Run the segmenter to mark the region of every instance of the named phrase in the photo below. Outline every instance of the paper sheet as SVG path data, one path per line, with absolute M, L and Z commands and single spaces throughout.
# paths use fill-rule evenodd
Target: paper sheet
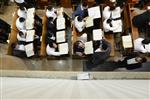
M 56 28 L 57 26 L 57 30 L 65 29 L 65 20 L 62 16 L 61 18 L 57 18 L 56 24 L 57 22 L 56 26 L 57 24 Z
M 92 27 L 94 25 L 93 18 L 91 17 L 87 17 L 85 24 L 87 28 L 90 27 Z
M 100 8 L 101 7 L 98 6 L 94 7 L 88 8 L 88 15 L 94 19 L 102 17 L 101 16 L 100 12 Z
M 34 41 L 35 30 L 28 30 L 26 34 L 26 42 L 30 42 Z
M 87 42 L 85 42 L 85 48 L 84 53 L 87 54 L 93 54 L 93 42 L 91 41 Z
M 68 54 L 69 48 L 68 47 L 68 43 L 61 43 L 63 44 L 58 44 L 58 48 L 61 55 Z
M 34 55 L 33 44 L 34 43 L 30 43 L 30 44 L 25 45 L 25 49 L 27 57 L 30 57 Z
M 123 47 L 126 48 L 132 48 L 133 47 L 131 35 L 126 35 L 128 36 L 122 36 Z
M 93 32 L 93 40 L 101 40 L 103 36 L 103 33 L 101 29 L 94 29 Z
M 67 41 L 66 40 L 65 34 L 66 36 L 65 31 L 59 31 L 57 32 L 56 33 L 56 42 L 58 43 Z
M 78 80 L 86 80 L 90 79 L 90 74 L 88 73 L 81 73 L 83 74 L 78 74 L 77 77 Z

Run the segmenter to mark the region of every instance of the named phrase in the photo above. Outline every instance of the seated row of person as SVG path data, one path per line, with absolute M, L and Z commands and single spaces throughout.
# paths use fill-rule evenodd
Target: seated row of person
M 24 6 L 20 6 L 17 12 L 18 17 L 16 21 L 16 26 L 18 30 L 17 37 L 17 42 L 15 43 L 13 43 L 13 54 L 14 56 L 23 57 L 29 57 L 33 56 L 38 53 L 38 45 L 40 45 L 40 37 L 42 28 L 41 28 L 40 24 L 41 24 L 39 19 L 38 21 L 36 17 L 35 16 L 35 8 L 26 9 Z M 22 55 L 19 54 L 23 53 L 22 54 Z
M 66 28 L 65 23 L 65 19 L 63 13 L 63 8 L 59 8 L 55 9 L 51 6 L 48 6 L 47 10 L 46 11 L 47 22 L 46 25 L 47 29 L 46 36 L 46 51 L 47 55 L 54 56 L 60 56 L 65 54 L 60 51 L 61 47 L 60 45 L 65 45 L 65 46 L 69 45 L 64 43 L 66 43 L 65 30 Z M 68 48 L 67 46 L 66 49 Z M 67 51 L 69 50 L 65 50 Z M 67 53 L 69 52 L 65 52 Z

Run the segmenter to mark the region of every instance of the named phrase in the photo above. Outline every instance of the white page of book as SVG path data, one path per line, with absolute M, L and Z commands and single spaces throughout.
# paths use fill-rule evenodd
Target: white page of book
M 93 40 L 101 40 L 103 36 L 103 33 L 101 29 L 94 29 L 93 32 Z
M 56 42 L 58 43 L 67 41 L 66 40 L 65 35 L 65 31 L 60 31 L 56 32 Z
M 69 48 L 68 47 L 68 43 L 60 43 L 62 44 L 58 44 L 58 48 L 61 55 L 68 54 Z
M 91 17 L 87 17 L 85 24 L 87 28 L 90 27 L 92 27 L 94 25 L 93 18 Z
M 25 45 L 25 49 L 27 57 L 30 57 L 34 55 L 33 44 L 34 43 L 30 43 L 30 44 Z
M 56 24 L 57 22 L 56 26 L 57 24 L 56 28 L 57 26 L 57 30 L 65 29 L 66 25 L 65 27 L 65 18 L 61 17 L 59 18 L 57 18 Z
M 88 15 L 94 19 L 102 17 L 101 16 L 100 12 L 100 8 L 101 7 L 98 6 L 94 7 L 88 8 Z
M 35 13 L 35 8 L 29 8 L 27 11 L 27 18 L 29 18 L 34 17 Z
M 132 48 L 133 47 L 132 40 L 131 36 L 129 35 L 127 36 L 122 36 L 123 47 L 126 48 Z
M 26 19 L 26 24 L 25 22 L 26 28 L 27 29 L 33 29 L 34 27 L 34 19 L 30 18 L 31 19 Z
M 87 54 L 93 54 L 93 42 L 91 41 L 87 42 L 85 42 L 85 48 L 84 53 Z
M 28 30 L 26 34 L 26 42 L 30 42 L 34 41 L 35 30 Z

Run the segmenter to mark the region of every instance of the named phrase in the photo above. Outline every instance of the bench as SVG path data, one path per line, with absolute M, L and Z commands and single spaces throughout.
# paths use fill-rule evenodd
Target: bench
M 13 49 L 12 45 L 17 42 L 17 34 L 19 31 L 16 26 L 16 21 L 18 17 L 17 12 L 18 9 L 17 9 L 14 14 L 13 18 L 11 19 L 13 19 L 12 22 L 12 26 L 10 35 L 9 40 L 7 53 L 8 55 L 12 55 Z

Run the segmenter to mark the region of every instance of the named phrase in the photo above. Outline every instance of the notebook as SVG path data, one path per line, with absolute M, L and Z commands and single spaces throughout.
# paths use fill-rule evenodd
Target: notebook
M 94 29 L 93 32 L 93 40 L 101 40 L 103 36 L 103 33 L 101 29 Z
M 28 30 L 26 34 L 26 42 L 30 42 L 34 41 L 35 30 Z
M 102 17 L 101 16 L 100 12 L 100 8 L 101 7 L 98 6 L 94 7 L 88 8 L 88 15 L 94 19 Z
M 68 54 L 69 50 L 68 45 L 68 43 L 60 43 L 62 44 L 58 44 L 58 48 L 61 55 Z
M 30 57 L 34 55 L 33 44 L 34 43 L 30 43 L 30 44 L 25 45 L 25 50 L 27 57 Z
M 61 17 L 59 19 L 58 17 L 56 22 L 57 24 L 56 23 L 57 27 L 56 25 L 58 31 L 59 30 L 65 29 L 65 18 Z
M 128 36 L 122 36 L 123 47 L 126 48 L 132 48 L 133 47 L 131 35 L 126 35 Z
M 87 27 L 92 27 L 94 25 L 93 18 L 91 17 L 87 17 L 86 21 L 85 22 L 86 27 L 89 28 Z
M 57 43 L 64 42 L 66 41 L 65 34 L 66 36 L 65 31 L 59 31 L 57 32 L 56 33 L 56 41 Z
M 91 54 L 93 54 L 93 42 L 91 41 L 87 42 L 85 42 L 85 48 L 84 52 L 86 55 Z

